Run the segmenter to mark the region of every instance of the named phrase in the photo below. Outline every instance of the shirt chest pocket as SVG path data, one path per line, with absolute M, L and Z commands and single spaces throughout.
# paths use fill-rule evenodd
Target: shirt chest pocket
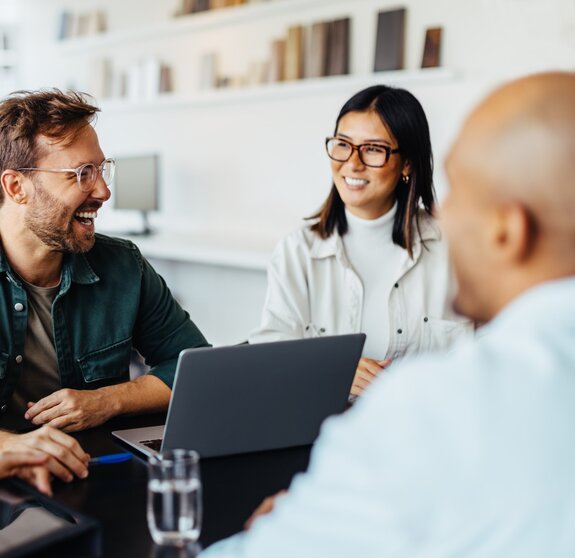
M 129 379 L 129 369 L 132 345 L 132 340 L 129 338 L 104 348 L 89 353 L 75 360 L 81 371 L 85 383 L 92 383 L 100 381 L 105 381 L 105 383 L 114 383 L 120 381 Z
M 467 336 L 471 335 L 472 331 L 471 323 L 464 321 L 447 320 L 441 319 L 430 318 L 424 323 L 423 334 L 423 349 L 432 351 L 448 349 L 459 340 Z

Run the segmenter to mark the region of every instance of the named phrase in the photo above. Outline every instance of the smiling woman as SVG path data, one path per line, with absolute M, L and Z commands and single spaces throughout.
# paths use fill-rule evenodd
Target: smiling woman
M 428 123 L 420 102 L 409 91 L 378 85 L 361 91 L 348 100 L 338 115 L 334 135 L 326 139 L 326 151 L 330 159 L 333 182 L 329 195 L 320 210 L 309 219 L 313 221 L 285 238 L 274 251 L 268 270 L 268 288 L 260 328 L 250 336 L 250 343 L 359 332 L 368 334 L 351 393 L 359 395 L 380 372 L 394 360 L 412 352 L 445 348 L 472 329 L 470 324 L 452 311 L 453 284 L 446 249 L 431 211 L 435 198 L 432 178 L 433 162 Z

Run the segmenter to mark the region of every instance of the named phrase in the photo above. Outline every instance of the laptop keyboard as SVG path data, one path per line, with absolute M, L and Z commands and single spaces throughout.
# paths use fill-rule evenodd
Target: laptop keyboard
M 151 440 L 146 440 L 139 442 L 142 444 L 147 447 L 148 447 L 153 450 L 159 452 L 161 449 L 162 439 L 155 439 Z

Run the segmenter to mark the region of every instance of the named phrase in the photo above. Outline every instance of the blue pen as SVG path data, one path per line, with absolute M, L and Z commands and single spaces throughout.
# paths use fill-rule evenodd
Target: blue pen
M 102 464 L 109 464 L 120 463 L 132 459 L 133 455 L 132 453 L 115 453 L 117 454 L 101 455 L 103 456 L 94 457 L 89 460 L 89 465 Z

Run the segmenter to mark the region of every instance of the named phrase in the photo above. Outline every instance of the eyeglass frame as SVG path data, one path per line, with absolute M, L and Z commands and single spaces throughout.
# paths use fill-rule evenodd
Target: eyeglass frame
M 338 162 L 347 162 L 352 156 L 354 150 L 357 150 L 360 161 L 366 166 L 373 168 L 382 168 L 387 164 L 392 154 L 398 153 L 401 151 L 399 147 L 395 148 L 391 148 L 390 146 L 372 143 L 366 143 L 357 145 L 345 139 L 334 136 L 325 138 L 325 147 L 329 158 Z M 376 147 L 385 150 L 386 156 L 384 163 L 380 165 L 373 165 L 366 163 L 363 159 L 361 148 L 366 147 Z M 351 147 L 351 151 L 348 157 L 344 160 L 336 159 L 330 155 L 328 147 L 329 142 L 333 140 L 338 140 L 347 144 Z
M 114 169 L 110 183 L 106 182 L 107 187 L 112 183 L 114 177 L 116 164 L 116 160 L 112 158 L 106 158 L 100 165 L 96 165 L 93 163 L 85 163 L 76 168 L 62 168 L 58 169 L 50 168 L 39 168 L 35 167 L 21 168 L 14 169 L 19 172 L 27 171 L 32 172 L 52 172 L 56 173 L 61 172 L 73 173 L 76 174 L 76 182 L 80 190 L 85 193 L 91 192 L 94 189 L 97 177 L 91 185 L 90 189 L 86 190 L 82 188 L 81 183 L 82 185 L 81 175 L 86 166 L 93 166 L 99 174 L 103 177 L 103 168 L 105 164 L 113 163 Z

